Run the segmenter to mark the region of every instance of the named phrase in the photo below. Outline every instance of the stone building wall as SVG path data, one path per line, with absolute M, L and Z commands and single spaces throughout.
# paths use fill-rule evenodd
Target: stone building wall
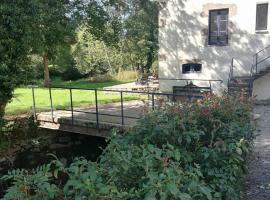
M 270 44 L 270 36 L 268 31 L 260 32 L 256 32 L 255 28 L 256 24 L 256 4 L 262 2 L 268 2 L 269 0 L 264 1 L 254 0 L 165 0 L 161 0 L 161 7 L 159 22 L 160 29 L 159 36 L 159 42 L 160 46 L 159 55 L 159 77 L 162 79 L 221 79 L 223 83 L 214 83 L 213 85 L 217 93 L 226 88 L 232 58 L 234 58 L 240 63 L 235 66 L 234 75 L 241 75 L 249 74 L 253 61 L 253 55 L 257 52 Z M 228 45 L 220 46 L 208 45 L 208 36 L 209 10 L 224 8 L 229 8 L 229 18 L 228 29 L 229 40 Z M 182 65 L 188 62 L 197 62 L 202 64 L 202 71 L 198 73 L 182 74 Z M 166 92 L 171 92 L 174 85 L 185 85 L 186 81 L 166 80 L 160 80 L 160 90 Z M 194 81 L 196 85 L 207 86 L 207 82 Z M 255 84 L 255 90 L 260 88 L 256 85 L 258 81 Z M 270 82 L 264 85 L 269 85 L 270 91 Z

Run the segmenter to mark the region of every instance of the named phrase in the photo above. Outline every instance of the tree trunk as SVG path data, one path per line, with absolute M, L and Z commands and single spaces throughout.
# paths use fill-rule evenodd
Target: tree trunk
M 48 62 L 48 57 L 47 53 L 44 53 L 43 56 L 44 73 L 44 86 L 47 87 L 50 85 L 49 71 Z
M 140 64 L 138 62 L 136 65 L 136 71 L 138 71 L 139 73 L 140 69 Z
M 4 118 L 5 110 L 7 103 L 5 102 L 0 102 L 0 120 L 1 120 L 3 116 Z
M 3 129 L 2 129 L 4 125 L 4 120 L 5 110 L 7 103 L 8 102 L 0 102 L 0 136 L 1 138 L 1 134 Z
M 147 55 L 147 63 L 145 67 L 148 74 L 149 72 L 150 74 L 150 70 L 153 63 L 153 49 L 151 46 Z
M 149 49 L 147 53 L 147 62 L 145 67 L 147 71 L 147 73 L 149 73 L 151 68 L 154 61 L 154 47 L 153 45 L 155 41 L 154 31 L 155 30 L 151 29 L 149 41 L 151 41 L 152 45 L 151 43 L 150 46 L 148 46 Z

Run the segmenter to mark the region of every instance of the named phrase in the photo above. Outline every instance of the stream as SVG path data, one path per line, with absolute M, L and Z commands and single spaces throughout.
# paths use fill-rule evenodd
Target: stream
M 87 159 L 87 160 L 96 161 L 102 153 L 102 149 L 104 149 L 107 145 L 106 139 L 102 138 L 78 134 L 56 131 L 48 131 L 41 133 L 41 136 L 31 140 L 24 141 L 14 147 L 12 156 L 8 156 L 0 157 L 0 176 L 5 174 L 9 171 L 13 169 L 33 169 L 41 165 L 48 163 L 54 159 L 51 154 L 55 155 L 61 162 L 67 165 L 71 163 L 76 157 L 83 157 Z M 7 187 L 6 183 L 0 183 L 0 198 L 2 197 Z

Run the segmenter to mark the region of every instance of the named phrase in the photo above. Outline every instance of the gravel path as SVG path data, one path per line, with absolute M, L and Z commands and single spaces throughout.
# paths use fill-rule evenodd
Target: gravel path
M 257 128 L 255 132 L 257 136 L 255 142 L 255 148 L 249 166 L 249 173 L 245 180 L 245 195 L 244 200 L 270 200 L 270 106 L 265 106 L 259 105 L 261 106 L 256 106 L 254 110 L 255 118 L 257 118 Z

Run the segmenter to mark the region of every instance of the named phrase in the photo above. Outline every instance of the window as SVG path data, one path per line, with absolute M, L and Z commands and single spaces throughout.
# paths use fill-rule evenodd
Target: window
M 221 9 L 217 10 L 210 10 L 209 13 L 209 45 L 220 45 L 220 46 L 229 44 L 228 43 L 228 19 L 229 9 Z
M 262 4 L 257 4 L 256 15 L 256 30 L 260 31 L 263 30 L 267 30 L 268 26 L 268 3 L 264 3 Z
M 183 64 L 182 67 L 182 72 L 183 74 L 190 73 L 197 73 L 202 71 L 202 64 L 194 63 L 190 63 L 186 64 Z

